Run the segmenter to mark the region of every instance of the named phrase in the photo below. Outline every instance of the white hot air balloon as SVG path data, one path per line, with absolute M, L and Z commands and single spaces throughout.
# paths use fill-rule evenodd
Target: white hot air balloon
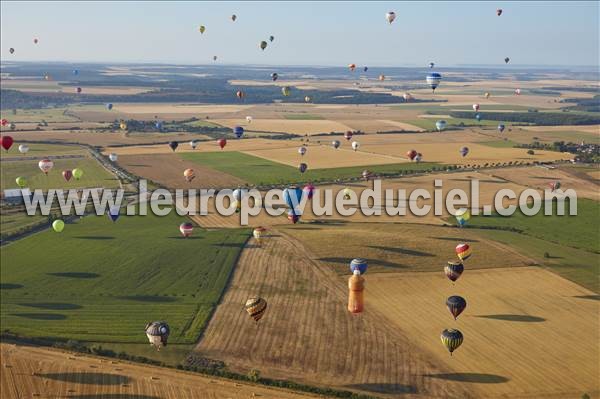
M 196 148 L 199 144 L 200 142 L 197 140 L 192 140 L 190 143 L 190 145 L 192 149 L 196 149 Z
M 116 153 L 113 153 L 109 154 L 109 160 L 112 162 L 116 162 L 118 158 L 117 154 Z
M 41 160 L 40 160 L 38 164 L 39 167 L 42 172 L 47 175 L 49 171 L 53 168 L 54 164 L 52 160 L 46 158 Z
M 253 119 L 253 117 L 251 116 L 246 116 L 246 121 L 249 123 L 251 123 Z
M 306 151 L 307 153 L 307 148 L 304 146 L 302 146 L 298 148 L 298 152 L 301 156 L 305 155 Z
M 22 144 L 20 145 L 19 145 L 18 149 L 20 153 L 25 154 L 29 151 L 29 147 L 27 145 L 23 144 Z
M 355 151 L 357 151 L 357 149 L 358 149 L 360 145 L 359 146 L 359 142 L 355 141 L 353 141 L 351 145 L 352 145 L 352 149 Z
M 393 23 L 394 19 L 395 21 L 396 16 L 395 12 L 391 11 L 390 11 L 386 13 L 386 19 L 389 24 Z

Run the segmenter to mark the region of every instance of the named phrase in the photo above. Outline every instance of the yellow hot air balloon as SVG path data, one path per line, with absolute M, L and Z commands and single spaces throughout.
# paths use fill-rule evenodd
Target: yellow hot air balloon
M 127 123 L 123 121 L 121 121 L 119 126 L 121 130 L 127 130 Z
M 464 338 L 462 333 L 458 330 L 452 329 L 445 329 L 441 335 L 441 340 L 443 344 L 447 349 L 452 356 L 453 351 L 457 349 L 462 343 Z
M 289 96 L 291 92 L 291 90 L 289 86 L 283 86 L 281 90 L 283 95 L 285 96 Z
M 261 245 L 261 238 L 263 234 L 266 230 L 264 227 L 259 226 L 253 230 L 253 235 L 259 245 Z
M 489 99 L 490 95 L 490 93 L 489 92 L 485 92 L 484 96 L 485 96 L 486 99 Z
M 263 317 L 267 307 L 267 302 L 263 298 L 259 297 L 251 297 L 246 301 L 245 308 L 248 314 L 254 319 L 256 323 Z
M 183 174 L 184 176 L 184 177 L 188 183 L 192 181 L 195 177 L 195 173 L 193 169 L 186 169 Z

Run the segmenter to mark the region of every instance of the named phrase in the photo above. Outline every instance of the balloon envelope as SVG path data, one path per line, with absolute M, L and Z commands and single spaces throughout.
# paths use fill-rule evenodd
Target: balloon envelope
M 367 261 L 364 259 L 360 258 L 356 258 L 351 261 L 350 266 L 350 270 L 352 274 L 356 270 L 358 270 L 361 275 L 366 273 L 368 266 Z
M 73 174 L 71 170 L 64 170 L 62 173 L 63 178 L 67 181 L 68 181 L 72 178 Z
M 10 136 L 1 136 L 0 139 L 0 144 L 4 150 L 8 151 L 11 147 L 13 143 L 13 138 Z M 5 126 L 7 124 L 3 122 L 3 126 Z
M 44 159 L 40 161 L 39 160 L 38 166 L 42 172 L 46 174 L 51 170 L 54 165 L 52 160 L 48 159 Z
M 467 260 L 471 255 L 471 248 L 468 244 L 464 243 L 461 243 L 456 246 L 455 251 L 457 255 L 461 261 Z
M 440 120 L 436 122 L 436 129 L 439 131 L 441 131 L 445 129 L 447 124 L 448 123 L 444 120 Z
M 467 305 L 466 301 L 463 297 L 459 296 L 451 296 L 446 300 L 446 305 L 448 309 L 453 316 L 455 320 L 456 320 L 459 315 L 463 312 Z
M 244 131 L 243 127 L 239 126 L 235 126 L 233 129 L 233 132 L 238 139 L 241 138 L 244 132 Z
M 445 267 L 444 268 L 445 275 L 452 281 L 454 282 L 455 281 L 460 277 L 464 270 L 464 266 L 462 262 L 457 262 L 449 261 Z
M 260 297 L 252 297 L 247 300 L 245 304 L 245 308 L 250 317 L 256 322 L 257 322 L 263 317 L 265 312 L 267 308 L 267 301 Z
M 65 224 L 62 220 L 58 219 L 59 220 L 55 220 L 52 224 L 52 227 L 54 231 L 59 233 L 63 231 L 64 229 Z
M 442 78 L 441 74 L 433 72 L 426 76 L 426 80 L 427 84 L 431 87 L 434 92 L 437 87 L 438 87 L 442 79 Z
M 172 151 L 175 151 L 177 149 L 178 145 L 179 145 L 177 141 L 170 141 L 169 144 L 168 144 Z
M 17 185 L 21 188 L 25 187 L 27 184 L 27 180 L 23 177 L 17 177 L 15 180 Z
M 79 168 L 74 168 L 72 172 L 73 176 L 76 180 L 80 180 L 83 175 L 83 170 Z
M 18 148 L 19 152 L 24 154 L 28 152 L 29 151 L 29 147 L 27 145 L 23 144 L 20 144 Z
M 443 344 L 450 353 L 454 351 L 462 344 L 463 340 L 463 334 L 459 330 L 451 329 L 445 329 L 441 335 L 441 340 Z

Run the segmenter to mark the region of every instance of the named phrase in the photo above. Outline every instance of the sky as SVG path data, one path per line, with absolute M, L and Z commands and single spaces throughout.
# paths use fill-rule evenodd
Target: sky
M 216 54 L 219 63 L 234 64 L 333 66 L 350 64 L 377 66 L 421 66 L 431 61 L 440 66 L 473 65 L 502 65 L 505 57 L 510 57 L 512 65 L 566 65 L 599 66 L 599 2 L 525 2 L 519 1 L 479 2 L 474 1 L 456 2 L 222 2 L 162 1 L 104 2 L 1 1 L 1 56 L 1 60 L 130 63 L 208 64 Z M 259 43 L 272 35 L 276 38 L 264 52 L 260 50 Z M 384 18 L 387 11 L 394 11 L 398 17 L 390 26 Z M 204 35 L 197 32 L 200 25 L 207 26 Z M 495 8 L 502 8 L 504 13 L 498 18 Z M 229 18 L 233 13 L 239 18 L 234 22 Z M 33 45 L 33 38 L 39 38 L 39 44 Z

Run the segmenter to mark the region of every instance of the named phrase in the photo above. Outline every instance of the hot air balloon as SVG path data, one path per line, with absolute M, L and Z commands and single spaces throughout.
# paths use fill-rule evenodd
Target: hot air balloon
M 414 150 L 408 150 L 406 154 L 407 156 L 411 161 L 414 160 L 417 155 L 417 151 L 413 149 Z
M 509 57 L 505 57 L 504 61 L 505 61 L 506 64 L 508 64 L 510 60 L 510 58 Z
M 485 96 L 486 99 L 489 99 L 490 95 L 490 93 L 489 92 L 485 92 L 484 96 Z
M 291 92 L 291 91 L 290 87 L 286 86 L 285 86 L 281 88 L 282 94 L 285 96 L 289 96 Z
M 451 329 L 445 329 L 441 335 L 441 340 L 452 356 L 453 351 L 457 349 L 461 345 L 463 341 L 463 334 L 459 330 Z
M 194 227 L 192 223 L 190 222 L 185 222 L 180 224 L 179 229 L 184 238 L 191 236 Z
M 465 243 L 461 243 L 456 246 L 455 251 L 457 255 L 461 261 L 467 260 L 471 255 L 471 249 L 469 245 Z
M 442 78 L 441 74 L 433 72 L 428 75 L 427 74 L 426 81 L 427 83 L 432 89 L 434 93 L 435 90 L 439 85 L 442 79 Z
M 111 103 L 107 103 L 106 105 L 106 109 L 110 111 L 111 109 L 112 111 L 113 105 L 112 103 Z
M 73 174 L 71 170 L 64 170 L 63 172 L 62 170 L 62 175 L 65 180 L 68 181 L 72 178 Z
M 197 145 L 198 146 L 200 142 L 199 140 L 192 140 L 191 142 L 190 140 L 190 145 L 192 149 L 196 149 Z
M 433 63 L 435 62 L 430 62 L 429 64 L 429 68 L 433 68 L 435 64 Z
M 350 270 L 352 274 L 356 269 L 361 275 L 366 273 L 368 265 L 366 260 L 361 258 L 356 258 L 351 261 L 350 266 Z
M 226 146 L 227 142 L 228 141 L 224 138 L 222 138 L 217 141 L 217 142 L 221 149 L 222 149 Z
M 81 179 L 83 176 L 83 170 L 79 168 L 75 168 L 74 170 L 73 168 L 73 177 L 77 180 Z
M 278 78 L 279 77 L 277 73 L 271 73 L 271 76 L 270 74 L 272 81 L 276 81 Z
M 206 29 L 204 25 L 200 25 L 199 27 L 199 31 L 202 35 L 204 33 Z
M 385 79 L 385 75 L 381 74 L 380 74 L 378 78 L 380 82 L 381 81 L 384 81 Z
M 457 210 L 455 214 L 455 217 L 459 226 L 459 227 L 463 227 L 470 218 L 471 216 L 470 211 L 466 208 L 462 208 L 458 210 Z
M 123 122 L 121 122 L 119 126 L 121 130 L 127 130 L 128 126 L 127 127 L 127 123 Z
M 436 129 L 441 132 L 443 130 L 446 128 L 447 122 L 444 120 L 440 120 L 436 122 Z
M 63 220 L 57 219 L 52 223 L 52 227 L 55 232 L 59 233 L 63 231 L 65 226 L 65 224 Z
M 259 245 L 261 245 L 261 238 L 263 234 L 263 233 L 267 230 L 263 227 L 260 226 L 253 229 L 253 236 L 256 240 Z
M 353 273 L 348 282 L 349 293 L 348 300 L 348 311 L 353 314 L 357 314 L 361 313 L 364 309 L 364 297 L 365 281 L 361 274 L 360 270 L 356 269 L 358 270 L 353 270 Z
M 245 308 L 247 312 L 250 316 L 256 323 L 263 317 L 267 307 L 267 302 L 263 298 L 259 297 L 252 297 L 247 300 L 245 304 Z
M 361 173 L 362 178 L 368 181 L 372 176 L 372 172 L 371 172 L 368 170 L 363 170 L 362 175 Z
M 548 183 L 551 190 L 552 191 L 558 190 L 561 186 L 561 185 L 560 181 L 556 181 Z
M 479 122 L 480 122 L 482 118 L 480 114 L 478 112 L 475 116 L 476 120 Z
M 306 163 L 300 163 L 299 167 L 298 168 L 301 173 L 304 173 L 307 169 L 308 167 Z
M 408 102 L 413 99 L 413 96 L 409 93 L 407 92 L 403 94 L 403 99 L 406 101 L 404 102 Z
M 27 184 L 27 180 L 23 177 L 17 177 L 15 180 L 16 184 L 21 188 L 24 188 Z
M 161 121 L 156 121 L 155 124 L 155 128 L 158 130 L 162 130 L 163 124 Z
M 368 67 L 366 65 L 363 69 L 363 72 L 367 72 L 368 71 Z
M 233 132 L 238 139 L 242 137 L 244 133 L 244 131 L 243 127 L 239 126 L 235 126 L 233 129 Z
M 38 166 L 43 173 L 47 175 L 54 165 L 52 160 L 48 159 L 44 159 L 40 161 L 39 160 Z
M 10 136 L 0 136 L 0 144 L 5 151 L 8 151 L 11 147 L 13 143 L 13 138 Z
M 177 141 L 170 141 L 168 144 L 168 145 L 171 149 L 173 152 L 177 149 L 178 145 L 179 145 Z
M 460 296 L 451 296 L 446 300 L 446 305 L 448 309 L 453 316 L 455 320 L 456 320 L 459 315 L 463 312 L 467 305 L 466 300 Z
M 500 133 L 504 133 L 503 132 L 505 129 L 505 125 L 503 124 L 499 124 L 497 128 L 497 129 Z
M 309 96 L 305 96 L 305 97 L 304 99 L 306 103 L 308 103 L 312 101 L 312 98 Z
M 360 145 L 359 142 L 355 141 L 353 141 L 351 145 L 353 150 L 356 152 Z
M 112 162 L 116 162 L 118 158 L 118 155 L 116 153 L 113 153 L 109 154 L 109 160 Z
M 332 142 L 332 146 L 336 149 L 338 149 L 339 148 L 341 143 L 340 142 L 339 140 L 333 140 Z
M 261 41 L 259 47 L 260 45 L 261 50 L 265 51 L 264 50 L 266 49 L 267 45 L 268 45 L 266 41 Z
M 421 161 L 423 157 L 422 153 L 417 153 L 417 154 L 414 159 L 414 161 L 418 163 L 419 162 Z
M 472 107 L 475 112 L 478 112 L 480 108 L 480 105 L 478 104 L 473 104 Z
M 315 186 L 310 183 L 308 183 L 308 184 L 304 186 L 302 191 L 304 196 L 309 200 L 313 198 L 315 187 Z
M 275 37 L 272 35 L 270 36 L 269 37 L 269 41 L 272 42 L 273 42 Z
M 346 200 L 351 198 L 354 193 L 354 191 L 347 187 L 343 189 L 343 198 L 346 199 Z
M 46 81 L 50 81 L 52 79 L 50 75 L 48 74 L 44 74 L 44 78 Z
M 79 70 L 75 69 L 72 71 L 73 76 L 74 75 L 79 75 Z
M 232 16 L 231 14 L 231 19 L 234 23 L 236 21 L 237 17 L 234 13 Z
M 515 89 L 514 93 L 516 94 L 514 95 L 519 95 L 521 94 L 521 90 L 522 89 L 518 88 L 516 89 Z
M 15 123 L 11 123 L 9 127 L 11 129 L 9 130 L 14 130 L 16 129 L 16 125 Z
M 352 136 L 353 136 L 353 132 L 351 131 L 346 131 L 344 134 L 344 138 L 347 140 L 351 140 Z
M 352 63 L 353 64 L 349 64 L 348 67 L 350 71 L 354 72 L 354 71 L 356 67 L 356 65 Z
M 7 119 L 1 119 L 0 121 L 0 125 L 3 126 L 7 126 L 9 122 L 8 121 Z
M 304 146 L 302 146 L 298 148 L 298 153 L 302 156 L 304 156 L 307 151 L 307 148 Z
M 147 337 L 151 345 L 157 348 L 159 352 L 161 347 L 166 347 L 168 339 L 170 333 L 170 329 L 167 323 L 163 321 L 155 321 L 150 323 L 146 324 L 145 331 Z
M 213 56 L 213 61 L 216 61 L 217 60 L 217 56 L 215 56 L 217 55 Z
M 452 281 L 454 282 L 460 277 L 464 270 L 464 266 L 462 262 L 458 261 L 459 262 L 448 261 L 447 265 L 444 268 L 445 275 Z
M 247 123 L 251 123 L 253 119 L 253 117 L 251 116 L 246 116 L 246 119 Z
M 195 174 L 193 169 L 188 168 L 187 170 L 186 168 L 183 174 L 185 179 L 188 183 L 192 181 L 195 177 Z
M 503 12 L 503 10 L 501 9 L 497 9 L 496 12 L 497 16 L 501 16 Z
M 78 94 L 82 92 L 82 88 L 81 87 L 77 87 L 76 91 Z
M 38 38 L 34 38 L 33 40 L 34 44 L 38 44 L 39 40 Z
M 113 223 L 117 221 L 120 215 L 120 208 L 117 206 L 111 206 L 109 209 L 108 215 L 110 219 L 111 219 Z
M 395 12 L 391 11 L 390 11 L 386 13 L 386 19 L 389 24 L 390 24 L 395 20 L 396 16 Z
M 13 54 L 15 51 L 15 49 L 11 47 L 9 50 L 10 54 Z
M 469 152 L 469 148 L 465 146 L 463 146 L 459 151 L 459 153 L 463 156 L 461 157 L 465 157 L 468 153 Z
M 291 186 L 283 190 L 283 195 L 287 206 L 292 210 L 296 209 L 297 206 L 301 203 L 302 199 L 303 191 L 297 186 Z
M 236 92 L 236 96 L 240 99 L 243 99 L 245 97 L 245 93 L 243 91 L 239 90 Z
M 288 220 L 289 220 L 294 224 L 296 224 L 299 220 L 300 217 L 298 213 L 297 213 L 293 210 L 289 210 L 287 216 Z

